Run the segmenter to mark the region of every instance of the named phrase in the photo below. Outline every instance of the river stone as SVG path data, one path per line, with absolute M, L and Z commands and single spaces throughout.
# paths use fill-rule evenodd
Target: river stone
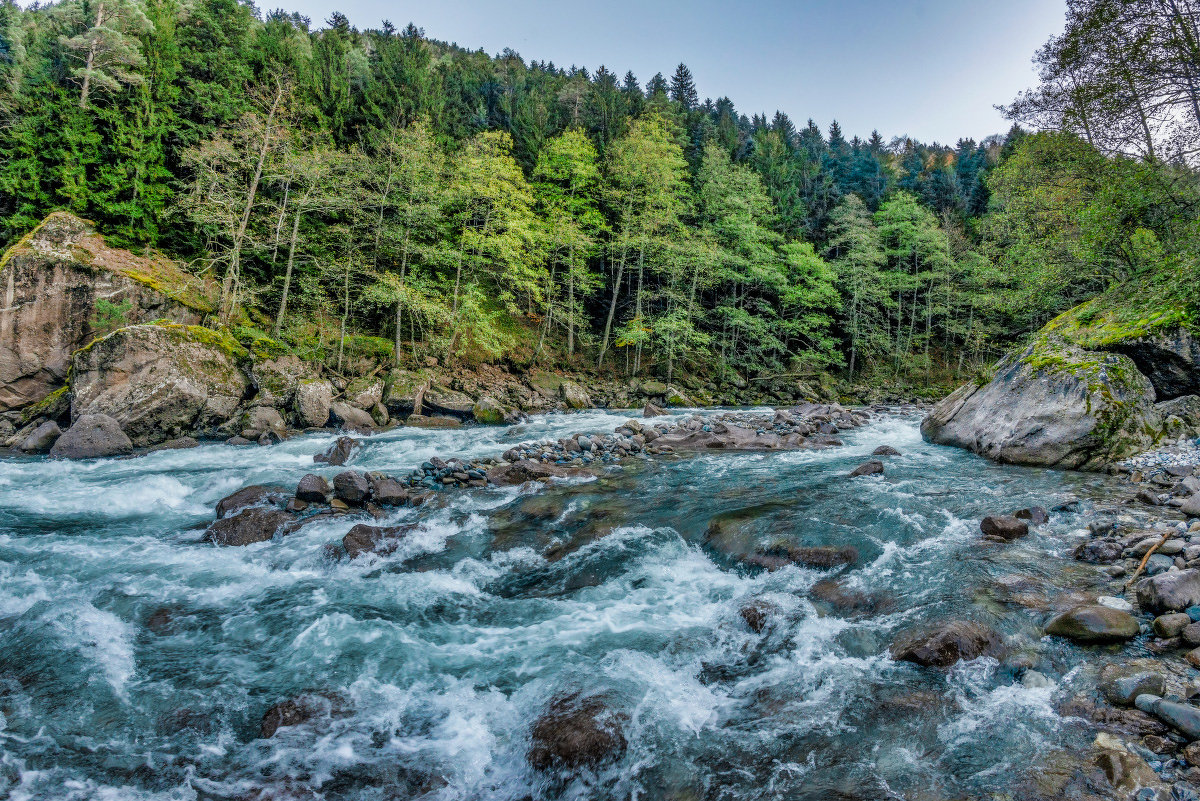
M 310 692 L 273 705 L 264 715 L 260 724 L 259 737 L 264 739 L 272 737 L 280 728 L 299 725 L 317 717 L 346 714 L 348 704 L 346 699 L 338 694 L 321 692 Z
M 571 381 L 563 381 L 560 387 L 560 390 L 563 400 L 569 408 L 577 410 L 592 408 L 593 404 L 587 392 L 579 385 Z
M 342 543 L 347 555 L 352 559 L 364 553 L 374 553 L 385 555 L 395 551 L 404 535 L 415 528 L 415 524 L 410 524 L 398 526 L 380 527 L 363 524 L 356 524 L 343 538 Z
M 375 426 L 375 421 L 368 412 L 341 401 L 330 404 L 330 419 L 337 425 L 358 430 L 372 430 Z
M 1119 665 L 1109 665 L 1102 670 L 1100 676 L 1100 688 L 1111 703 L 1121 706 L 1132 706 L 1137 696 L 1144 694 L 1160 695 L 1164 692 L 1165 682 L 1162 674 L 1148 670 L 1137 670 L 1133 672 Z
M 334 389 L 330 381 L 323 379 L 302 380 L 296 387 L 292 406 L 298 424 L 302 427 L 324 428 L 329 422 L 331 405 L 333 401 Z
M 856 548 L 849 546 L 844 547 L 824 546 L 800 546 L 789 544 L 777 544 L 766 548 L 758 549 L 740 559 L 743 563 L 751 566 L 764 568 L 769 571 L 774 571 L 790 565 L 797 565 L 817 569 L 827 569 L 838 566 L 852 564 L 858 560 L 859 554 Z M 709 535 L 706 544 L 715 545 L 715 538 Z
M 969 621 L 953 621 L 927 631 L 906 636 L 893 645 L 891 651 L 893 659 L 930 667 L 947 668 L 960 661 L 969 661 L 984 655 L 996 655 L 1002 649 L 1002 640 L 999 634 L 985 625 Z
M 850 478 L 862 476 L 881 474 L 884 472 L 884 467 L 882 462 L 878 460 L 869 460 L 855 468 L 849 475 Z
M 872 455 L 877 456 L 897 456 L 901 455 L 901 452 L 895 448 L 887 445 L 881 445 L 872 452 Z
M 252 485 L 241 489 L 222 499 L 217 503 L 215 511 L 217 519 L 224 518 L 243 509 L 255 506 L 271 506 L 278 507 L 286 502 L 286 495 L 284 490 L 280 487 L 265 485 Z
M 324 477 L 314 474 L 305 474 L 298 483 L 295 495 L 296 499 L 309 503 L 327 503 L 332 490 L 328 482 Z
M 621 728 L 625 717 L 611 711 L 603 698 L 597 696 L 582 698 L 577 694 L 556 697 L 534 723 L 531 734 L 531 747 L 528 753 L 528 760 L 535 769 L 542 771 L 561 767 L 571 769 L 595 766 L 608 761 L 618 759 L 625 753 L 627 743 Z
M 63 432 L 55 421 L 46 421 L 41 424 L 18 445 L 18 449 L 27 453 L 44 453 L 49 451 Z
M 1121 560 L 1124 550 L 1120 543 L 1112 540 L 1090 540 L 1079 545 L 1074 551 L 1074 559 L 1094 564 L 1111 564 Z
M 506 409 L 499 402 L 490 396 L 484 395 L 475 402 L 471 413 L 477 423 L 490 425 L 496 425 L 505 423 Z
M 256 438 L 265 433 L 272 434 L 280 440 L 285 438 L 287 430 L 286 424 L 279 412 L 275 408 L 268 406 L 254 406 L 245 412 L 241 417 L 242 435 L 251 438 Z
M 56 458 L 81 459 L 96 458 L 130 454 L 133 449 L 131 441 L 121 428 L 120 423 L 112 417 L 101 414 L 89 414 L 78 417 L 72 426 L 57 439 L 48 454 Z
M 984 517 L 980 524 L 981 531 L 986 536 L 1010 541 L 1027 535 L 1029 530 L 1026 522 L 1008 514 Z
M 1096 468 L 1151 447 L 1162 420 L 1154 407 L 1155 389 L 1130 357 L 1119 353 L 1086 351 L 1046 335 L 1024 350 L 1008 355 L 997 365 L 993 379 L 986 384 L 968 383 L 937 404 L 921 425 L 922 434 L 931 442 L 968 449 L 999 462 L 1067 468 Z
M 1077 607 L 1056 617 L 1047 624 L 1045 632 L 1049 635 L 1063 637 L 1082 644 L 1097 644 L 1121 642 L 1136 636 L 1141 631 L 1137 620 L 1128 613 L 1098 605 Z
M 667 411 L 651 402 L 647 402 L 643 409 L 643 417 L 647 418 L 663 416 L 669 413 Z
M 1123 598 L 1111 596 L 1099 596 L 1096 601 L 1099 605 L 1126 612 L 1133 612 L 1133 605 Z
M 1165 573 L 1145 579 L 1138 583 L 1136 590 L 1139 606 L 1145 611 L 1156 614 L 1184 610 L 1192 606 L 1200 604 L 1200 571 L 1193 568 Z
M 446 416 L 429 416 L 417 414 L 411 414 L 406 418 L 404 423 L 406 426 L 413 427 L 435 429 L 449 429 L 462 427 L 462 421 L 458 418 Z
M 208 528 L 203 537 L 204 541 L 225 546 L 242 546 L 270 540 L 282 529 L 294 521 L 292 515 L 278 509 L 261 506 L 252 506 L 227 517 L 217 520 Z
M 384 506 L 403 506 L 409 501 L 409 490 L 404 484 L 393 478 L 384 476 L 382 477 L 369 477 L 369 482 L 371 486 L 371 497 L 374 502 Z
M 1181 513 L 1189 517 L 1200 517 L 1200 493 L 1196 493 L 1186 500 L 1180 508 Z
M 1193 622 L 1190 616 L 1184 613 L 1169 613 L 1158 617 L 1154 620 L 1152 626 L 1156 635 L 1163 638 L 1171 638 L 1177 636 L 1188 626 Z
M 344 466 L 360 445 L 360 441 L 350 437 L 341 436 L 322 453 L 314 456 L 313 461 L 319 463 L 327 463 L 333 466 Z
M 352 506 L 361 505 L 370 495 L 370 485 L 365 475 L 356 471 L 345 471 L 336 475 L 333 482 L 334 492 L 337 498 Z
M 771 614 L 778 609 L 774 605 L 764 601 L 757 600 L 746 604 L 739 609 L 739 615 L 750 630 L 755 633 L 762 633 L 767 626 Z
M 1200 646 L 1200 623 L 1193 622 L 1184 627 L 1180 632 L 1181 639 L 1188 645 L 1193 647 Z
M 521 460 L 514 463 L 498 465 L 487 470 L 487 480 L 492 484 L 498 486 L 511 486 L 523 484 L 529 481 L 544 480 L 554 477 L 565 477 L 578 474 L 576 470 L 529 460 Z

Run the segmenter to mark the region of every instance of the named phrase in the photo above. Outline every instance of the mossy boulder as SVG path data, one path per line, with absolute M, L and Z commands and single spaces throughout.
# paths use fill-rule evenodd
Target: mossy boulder
M 414 412 L 415 404 L 419 397 L 432 382 L 434 376 L 430 370 L 394 370 L 388 378 L 382 402 L 392 417 L 406 417 Z
M 370 411 L 377 404 L 382 403 L 385 383 L 383 379 L 369 376 L 356 378 L 350 381 L 344 394 L 348 402 L 360 409 Z
M 116 419 L 135 446 L 150 446 L 182 435 L 210 433 L 233 418 L 242 400 L 250 393 L 251 383 L 241 367 L 250 358 L 248 353 L 231 335 L 199 326 L 162 323 L 127 326 L 95 341 L 75 354 L 71 367 L 72 418 L 100 414 Z
M 476 401 L 473 408 L 473 416 L 476 422 L 487 425 L 497 425 L 502 424 L 506 421 L 507 411 L 503 405 L 490 396 L 483 396 Z
M 216 288 L 212 283 L 191 275 L 160 254 L 138 255 L 108 246 L 90 222 L 65 212 L 54 212 L 0 257 L 0 291 L 4 296 L 0 314 L 0 412 L 38 402 L 63 385 L 75 351 L 112 327 L 164 318 L 193 325 L 215 309 Z
M 1068 468 L 1095 469 L 1153 446 L 1162 435 L 1162 419 L 1155 407 L 1154 388 L 1129 357 L 1118 353 L 1088 351 L 1054 337 L 1043 337 L 1025 350 L 1000 361 L 990 382 L 965 384 L 937 405 L 922 424 L 921 431 L 929 441 L 965 448 L 1000 462 Z

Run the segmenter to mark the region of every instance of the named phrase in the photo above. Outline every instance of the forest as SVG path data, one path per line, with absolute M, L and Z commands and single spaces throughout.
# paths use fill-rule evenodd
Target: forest
M 670 379 L 687 372 L 735 382 L 757 376 L 832 374 L 856 381 L 944 385 L 970 375 L 1065 310 L 1137 275 L 1170 275 L 1176 287 L 1197 284 L 1200 121 L 1200 10 L 1177 0 L 1071 0 L 1065 29 L 1036 54 L 1041 83 L 1002 108 L 1013 124 L 1007 134 L 943 145 L 794 122 L 786 113 L 740 113 L 730 98 L 704 99 L 684 63 L 646 79 L 615 69 L 528 61 L 509 49 L 495 56 L 427 38 L 414 24 L 360 30 L 339 12 L 319 24 L 296 14 L 231 0 L 69 0 L 24 8 L 5 0 L 0 12 L 0 238 L 10 245 L 56 208 L 92 219 L 109 240 L 137 251 L 161 250 L 221 287 L 208 323 L 342 370 L 349 360 L 366 356 L 404 368 L 435 358 L 449 364 L 510 361 Z

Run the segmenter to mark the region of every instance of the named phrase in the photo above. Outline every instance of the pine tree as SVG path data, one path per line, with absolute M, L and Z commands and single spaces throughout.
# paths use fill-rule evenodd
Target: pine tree
M 689 111 L 696 107 L 699 101 L 698 93 L 691 73 L 685 64 L 680 63 L 673 74 L 670 84 L 670 99 L 679 104 L 685 111 Z

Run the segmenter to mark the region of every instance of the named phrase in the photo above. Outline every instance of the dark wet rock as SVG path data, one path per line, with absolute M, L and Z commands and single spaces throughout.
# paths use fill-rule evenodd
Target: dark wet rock
M 885 445 L 881 445 L 872 452 L 872 455 L 877 456 L 897 456 L 901 455 L 901 452 L 892 446 Z
M 1117 708 L 1095 702 L 1083 696 L 1076 696 L 1063 704 L 1058 711 L 1063 718 L 1077 717 L 1092 721 L 1105 731 L 1136 736 L 1162 735 L 1168 732 L 1168 727 L 1156 718 L 1138 709 Z
M 165 607 L 159 607 L 150 614 L 146 619 L 144 624 L 147 629 L 158 636 L 165 636 L 174 633 L 175 627 L 175 614 L 172 609 Z
M 984 655 L 996 656 L 1002 649 L 1003 643 L 999 634 L 985 625 L 969 621 L 952 621 L 930 630 L 905 636 L 893 645 L 891 651 L 893 659 L 910 662 L 927 667 L 947 668 L 960 661 L 969 661 Z
M 837 579 L 824 579 L 813 584 L 809 591 L 810 596 L 819 613 L 831 613 L 843 617 L 857 617 L 879 613 L 892 605 L 886 597 L 869 594 L 861 591 L 847 588 L 843 580 Z
M 1178 636 L 1192 621 L 1191 617 L 1184 613 L 1170 613 L 1159 616 L 1154 620 L 1152 625 L 1154 632 L 1158 637 L 1169 638 Z
M 342 544 L 346 555 L 350 558 L 354 558 L 363 553 L 374 553 L 384 555 L 391 553 L 398 547 L 403 536 L 415 528 L 416 524 L 410 524 L 399 526 L 381 527 L 364 524 L 357 524 L 343 537 Z
M 1048 522 L 1049 518 L 1049 513 L 1045 508 L 1038 506 L 1034 506 L 1014 511 L 1011 516 L 1017 519 L 1026 521 L 1032 525 L 1042 525 Z
M 46 453 L 50 450 L 62 433 L 61 429 L 55 421 L 51 420 L 42 423 L 17 446 L 19 450 L 28 453 Z
M 774 605 L 764 601 L 757 600 L 746 604 L 739 609 L 739 615 L 751 631 L 755 633 L 762 633 L 768 625 L 770 617 L 777 609 Z
M 1200 604 L 1200 570 L 1187 569 L 1185 570 L 1168 572 L 1142 580 L 1137 584 L 1136 589 L 1139 606 L 1147 612 L 1158 614 L 1173 611 L 1181 611 L 1193 606 Z
M 217 503 L 215 511 L 217 519 L 221 519 L 243 509 L 254 506 L 264 506 L 279 507 L 286 503 L 287 497 L 285 492 L 282 488 L 268 485 L 253 485 L 241 489 L 224 498 Z
M 150 448 L 149 452 L 169 450 L 178 450 L 195 448 L 200 446 L 199 441 L 192 437 L 188 436 L 183 436 L 166 441 Z
M 743 563 L 773 571 L 789 565 L 796 565 L 819 569 L 823 569 L 852 564 L 858 560 L 858 550 L 852 547 L 812 546 L 799 546 L 787 544 L 777 544 L 757 551 L 742 558 Z
M 324 477 L 314 474 L 306 474 L 298 483 L 295 495 L 296 499 L 309 503 L 326 503 L 333 492 L 328 482 Z
M 622 757 L 627 746 L 622 727 L 624 716 L 613 712 L 602 697 L 595 696 L 586 698 L 574 694 L 555 698 L 534 723 L 531 734 L 531 747 L 528 753 L 528 760 L 535 769 L 544 771 L 556 768 L 576 769 L 582 767 L 591 767 Z
M 410 494 L 408 488 L 398 480 L 390 477 L 376 477 L 372 476 L 369 481 L 371 488 L 371 496 L 373 501 L 383 506 L 404 506 L 409 500 Z
M 1135 636 L 1141 631 L 1138 622 L 1129 613 L 1099 605 L 1077 607 L 1056 617 L 1047 624 L 1046 633 L 1053 636 L 1058 636 L 1083 644 L 1101 644 L 1122 642 Z
M 265 739 L 274 736 L 281 728 L 300 725 L 316 718 L 337 716 L 347 713 L 348 701 L 343 697 L 333 693 L 320 693 L 312 692 L 303 694 L 276 704 L 267 710 L 260 724 L 259 737 Z
M 1163 675 L 1151 670 L 1131 668 L 1120 665 L 1109 665 L 1102 670 L 1100 676 L 1100 687 L 1106 697 L 1110 702 L 1119 706 L 1132 706 L 1137 696 L 1148 693 L 1158 695 L 1163 694 L 1165 685 Z
M 487 471 L 487 481 L 497 486 L 511 486 L 518 485 L 531 481 L 545 480 L 556 477 L 566 477 L 578 474 L 579 470 L 527 460 L 521 460 L 513 463 L 498 465 Z
M 217 520 L 208 528 L 203 537 L 204 541 L 225 546 L 242 546 L 270 540 L 278 533 L 285 532 L 296 519 L 290 514 L 278 509 L 260 506 L 252 506 L 227 517 Z
M 1120 561 L 1124 550 L 1120 542 L 1109 540 L 1090 540 L 1079 545 L 1074 551 L 1074 558 L 1080 561 L 1096 564 L 1110 564 Z
M 344 466 L 360 445 L 360 441 L 350 437 L 343 436 L 338 438 L 326 451 L 313 457 L 313 461 L 319 463 L 327 463 L 333 466 Z
M 243 446 L 247 446 L 255 444 L 254 442 L 240 435 L 236 435 L 225 440 L 226 445 L 238 447 Z
M 365 475 L 356 471 L 345 471 L 335 476 L 333 483 L 335 496 L 350 506 L 360 505 L 366 501 L 370 494 L 370 483 Z
M 980 529 L 985 536 L 1008 541 L 1022 537 L 1028 534 L 1028 523 L 1008 514 L 984 517 L 980 524 Z
M 102 414 L 87 414 L 79 417 L 68 430 L 60 435 L 49 451 L 49 456 L 57 458 L 80 459 L 97 458 L 130 454 L 133 449 L 132 443 L 115 418 Z
M 885 470 L 882 462 L 878 460 L 870 460 L 855 468 L 849 475 L 850 478 L 862 476 L 882 474 Z

